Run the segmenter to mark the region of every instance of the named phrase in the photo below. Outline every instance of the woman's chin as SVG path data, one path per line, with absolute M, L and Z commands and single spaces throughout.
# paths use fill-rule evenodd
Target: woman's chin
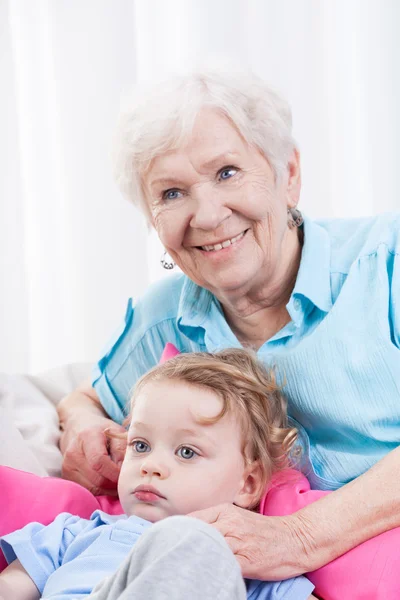
M 252 270 L 247 269 L 243 268 L 234 268 L 220 271 L 219 273 L 214 274 L 213 280 L 211 281 L 209 285 L 204 285 L 209 289 L 218 297 L 219 296 L 243 294 L 248 289 L 252 287 L 252 282 L 255 278 L 256 274 L 253 275 Z

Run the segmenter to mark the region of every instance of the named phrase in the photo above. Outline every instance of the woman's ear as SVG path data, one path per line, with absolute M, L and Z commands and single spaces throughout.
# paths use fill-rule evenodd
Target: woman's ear
M 287 204 L 288 208 L 295 208 L 298 203 L 300 195 L 301 183 L 300 155 L 298 150 L 295 147 L 288 162 L 288 172 L 287 195 Z
M 246 466 L 241 483 L 240 488 L 234 500 L 234 504 L 242 508 L 250 508 L 256 506 L 260 500 L 264 488 L 263 481 L 263 471 L 259 461 L 254 461 Z

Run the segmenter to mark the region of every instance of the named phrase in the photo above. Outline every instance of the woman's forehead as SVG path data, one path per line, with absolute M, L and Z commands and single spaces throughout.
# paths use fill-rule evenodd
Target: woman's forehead
M 240 152 L 231 151 L 227 149 L 225 152 L 213 153 L 204 158 L 194 157 L 189 153 L 184 150 L 159 157 L 158 162 L 147 174 L 146 182 L 151 187 L 158 185 L 162 186 L 180 183 L 183 177 L 189 175 L 188 168 L 193 168 L 193 170 L 201 174 L 216 170 L 222 166 L 233 164 L 240 158 Z
M 172 148 L 154 158 L 151 162 L 144 178 L 150 186 L 157 180 L 170 178 L 171 170 L 177 168 L 185 162 L 190 162 L 197 170 L 206 171 L 222 164 L 228 164 L 240 155 L 249 147 L 227 117 L 210 110 L 199 113 L 192 131 L 179 147 Z

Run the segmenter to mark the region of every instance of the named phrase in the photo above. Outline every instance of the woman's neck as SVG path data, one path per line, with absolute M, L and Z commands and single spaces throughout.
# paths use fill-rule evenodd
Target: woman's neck
M 260 280 L 242 294 L 237 293 L 219 298 L 228 323 L 238 339 L 245 346 L 250 346 L 257 349 L 286 325 L 291 319 L 286 307 L 292 293 L 296 280 L 300 264 L 302 248 L 302 232 L 295 231 L 298 235 L 290 236 L 290 241 L 284 254 L 285 260 L 277 274 L 266 281 L 260 273 Z

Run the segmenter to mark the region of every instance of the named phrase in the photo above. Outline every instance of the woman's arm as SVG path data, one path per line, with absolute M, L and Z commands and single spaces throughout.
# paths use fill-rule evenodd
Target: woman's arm
M 34 583 L 26 571 L 22 566 L 19 560 L 14 560 L 0 575 L 0 600 L 39 600 L 41 596 L 39 591 Z
M 244 577 L 265 580 L 279 580 L 310 572 L 328 563 L 363 542 L 390 529 L 400 526 L 400 448 L 396 448 L 364 474 L 348 484 L 291 515 L 280 517 L 268 517 L 229 505 L 223 505 L 195 513 L 191 515 L 212 524 L 222 533 L 241 565 Z
M 302 546 L 307 557 L 307 572 L 322 566 L 363 542 L 390 529 L 400 526 L 400 447 L 392 451 L 361 476 L 341 488 L 299 511 L 293 515 L 292 527 Z
M 62 433 L 60 444 L 60 448 L 63 454 L 70 441 L 83 429 L 93 423 L 93 419 L 100 418 L 108 418 L 93 387 L 91 386 L 89 381 L 85 381 L 75 390 L 60 401 L 57 407 Z
M 105 429 L 112 430 L 117 433 L 125 432 L 125 429 L 108 418 L 95 391 L 87 381 L 62 400 L 57 407 L 62 433 L 60 444 L 60 448 L 64 456 L 62 473 L 64 478 L 74 481 L 84 486 L 96 495 L 116 495 L 116 486 L 120 469 L 120 465 L 124 457 L 126 443 L 123 439 L 106 436 Z

